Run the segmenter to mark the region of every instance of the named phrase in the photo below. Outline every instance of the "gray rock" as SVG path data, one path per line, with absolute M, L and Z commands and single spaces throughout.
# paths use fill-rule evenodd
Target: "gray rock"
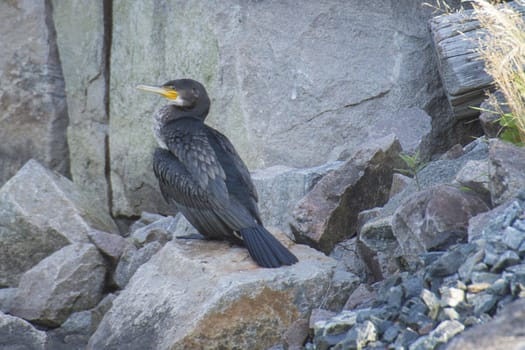
M 515 265 L 521 262 L 521 260 L 517 253 L 513 251 L 504 251 L 506 252 L 502 253 L 496 263 L 492 266 L 491 271 L 497 272 L 501 271 L 507 267 L 514 265 Z
M 56 173 L 47 169 L 32 159 L 12 178 L 0 189 L 0 286 L 16 286 L 22 273 L 53 252 L 70 243 L 77 242 L 89 242 L 88 234 L 93 228 L 109 232 L 119 232 L 109 214 L 101 210 L 95 199 L 81 192 L 72 182 Z
M 173 238 L 173 235 L 180 220 L 181 216 L 179 213 L 176 217 L 167 216 L 169 217 L 164 217 L 147 225 L 137 229 L 131 233 L 130 237 L 134 244 L 138 247 L 142 247 L 147 244 L 154 241 L 158 242 L 162 245 Z
M 393 169 L 402 166 L 399 156 L 400 143 L 391 135 L 368 145 L 365 145 L 350 159 L 339 168 L 324 176 L 314 187 L 297 205 L 293 213 L 294 219 L 291 224 L 292 230 L 297 241 L 309 243 L 327 253 L 332 250 L 335 244 L 354 235 L 357 228 L 357 216 L 360 211 L 378 206 L 386 202 L 391 184 Z M 374 191 L 369 190 L 374 187 Z
M 509 280 L 509 284 L 512 295 L 520 297 L 525 297 L 525 264 L 522 263 L 518 265 L 512 266 L 506 269 L 506 273 L 509 273 L 504 275 L 504 277 Z M 510 274 L 510 279 L 508 275 L 508 274 Z
M 303 345 L 306 341 L 309 335 L 309 320 L 305 318 L 306 319 L 300 319 L 292 323 L 292 324 L 286 331 L 283 336 L 283 341 L 285 346 L 286 347 L 282 349 L 293 350 L 303 350 Z
M 478 197 L 451 186 L 441 185 L 430 189 L 416 193 L 408 198 L 395 212 L 392 222 L 393 232 L 407 260 L 413 259 L 412 257 L 429 249 L 432 243 L 442 232 L 450 230 L 463 230 L 466 236 L 468 220 L 474 216 L 489 209 L 485 203 Z
M 42 1 L 19 2 L 3 1 L 0 4 L 0 31 L 4 45 L 0 59 L 0 140 L 0 156 L 2 163 L 0 170 L 0 186 L 11 177 L 31 158 L 36 159 L 50 168 L 64 174 L 68 174 L 69 162 L 66 129 L 68 122 L 67 108 L 64 93 L 64 84 L 59 57 L 56 45 L 56 35 L 52 18 L 53 14 L 50 2 Z
M 442 287 L 441 289 L 440 287 L 441 301 L 441 305 L 444 307 L 450 306 L 451 307 L 455 307 L 459 304 L 465 301 L 465 291 L 461 289 L 450 287 Z
M 474 315 L 478 316 L 484 313 L 490 314 L 495 309 L 496 305 L 500 298 L 499 296 L 486 293 L 466 293 L 466 299 L 469 304 L 473 305 L 474 309 Z
M 364 280 L 367 274 L 365 263 L 359 254 L 358 249 L 356 243 L 357 238 L 353 238 L 337 244 L 329 256 L 333 258 L 338 261 L 338 268 L 352 273 Z
M 123 289 L 141 265 L 145 263 L 156 253 L 162 248 L 162 244 L 158 242 L 154 241 L 147 244 L 142 248 L 138 249 L 131 245 L 125 249 L 119 261 L 113 276 L 113 281 L 119 288 Z
M 154 213 L 146 212 L 142 212 L 139 219 L 134 222 L 130 226 L 128 234 L 136 231 L 137 230 L 157 221 L 166 218 L 164 215 L 162 215 Z
M 357 324 L 358 312 L 350 310 L 351 311 L 344 311 L 329 319 L 324 321 L 319 321 L 315 323 L 314 327 L 314 331 L 316 336 L 331 336 L 335 335 L 344 334 Z
M 209 123 L 218 128 L 228 136 L 250 168 L 265 168 L 279 164 L 295 167 L 314 166 L 336 158 L 341 151 L 348 148 L 350 155 L 364 143 L 390 133 L 386 125 L 404 125 L 392 117 L 396 111 L 416 106 L 432 114 L 441 112 L 443 98 L 432 49 L 428 42 L 427 20 L 432 15 L 429 8 L 388 0 L 363 3 L 340 0 L 304 3 L 299 6 L 285 2 L 262 2 L 255 5 L 232 0 L 205 2 L 195 5 L 167 2 L 145 3 L 138 1 L 114 5 L 111 57 L 110 142 L 114 215 L 137 215 L 142 209 L 157 212 L 162 205 L 158 198 L 157 185 L 151 170 L 150 152 L 155 140 L 149 131 L 151 112 L 166 101 L 134 91 L 136 83 L 160 83 L 176 77 L 193 77 L 205 84 L 213 101 Z M 166 22 L 179 23 L 176 27 L 165 27 Z M 370 27 L 389 30 L 361 30 Z M 412 128 L 405 128 L 405 134 Z
M 510 291 L 509 287 L 509 283 L 506 279 L 502 278 L 499 278 L 491 284 L 491 285 L 487 290 L 487 292 L 491 294 L 503 296 L 508 295 L 509 291 Z
M 259 199 L 259 207 L 263 223 L 268 227 L 272 227 L 284 231 L 291 237 L 291 232 L 289 223 L 292 219 L 292 212 L 297 202 L 307 194 L 312 188 L 324 175 L 340 166 L 342 162 L 337 161 L 313 168 L 299 169 L 283 166 L 275 166 L 253 172 L 251 176 L 256 187 Z
M 10 313 L 23 318 L 43 325 L 56 326 L 64 322 L 72 312 L 89 309 L 97 304 L 102 297 L 102 292 L 104 285 L 106 270 L 104 259 L 95 247 L 91 244 L 77 243 L 65 247 L 54 253 L 40 262 L 22 276 L 21 280 L 11 307 Z
M 440 184 L 450 184 L 454 179 L 456 175 L 465 165 L 468 161 L 475 160 L 486 160 L 488 156 L 488 148 L 487 143 L 480 139 L 478 139 L 461 149 L 462 154 L 454 159 L 440 160 L 433 161 L 427 164 L 418 174 L 420 189 L 413 180 L 404 190 L 390 198 L 383 208 L 374 214 L 375 220 L 380 220 L 394 214 L 394 213 L 408 197 L 417 191 L 428 189 Z M 359 227 L 364 226 L 366 220 L 361 220 Z
M 311 312 L 309 320 L 309 328 L 314 329 L 317 322 L 324 322 L 330 319 L 335 316 L 336 316 L 336 313 L 332 311 L 324 309 L 317 308 L 313 308 Z
M 479 116 L 479 120 L 482 127 L 485 135 L 490 138 L 498 137 L 505 128 L 504 128 L 499 124 L 498 120 L 501 116 L 500 112 L 501 113 L 510 113 L 510 110 L 501 91 L 497 90 L 488 97 L 480 106 L 481 112 Z
M 400 326 L 397 324 L 392 324 L 383 334 L 383 340 L 389 343 L 393 343 L 400 331 Z
M 462 332 L 465 328 L 463 324 L 456 320 L 445 320 L 438 325 L 429 335 L 429 339 L 430 338 L 436 341 L 436 343 L 446 343 L 456 335 Z
M 502 242 L 508 246 L 510 248 L 514 250 L 518 250 L 521 245 L 521 244 L 525 239 L 525 231 L 522 231 L 517 229 L 513 227 L 508 227 L 501 233 L 503 234 L 502 238 Z
M 398 260 L 400 249 L 399 245 L 392 232 L 392 216 L 388 216 L 369 221 L 364 225 L 359 232 L 358 245 L 360 249 L 360 254 L 368 269 L 377 281 L 391 275 L 399 270 L 399 265 Z
M 459 245 L 452 248 L 448 251 L 443 254 L 433 262 L 426 267 L 426 275 L 430 277 L 444 277 L 449 276 L 456 273 L 460 267 L 464 264 L 467 258 L 475 253 L 478 247 L 477 245 L 473 244 L 465 244 L 463 245 Z
M 431 319 L 435 320 L 439 314 L 441 307 L 440 301 L 438 297 L 433 293 L 427 289 L 423 289 L 421 292 L 420 297 L 423 302 L 424 302 L 428 309 L 429 310 L 428 315 Z
M 375 299 L 376 295 L 372 289 L 367 285 L 363 283 L 358 286 L 351 294 L 344 305 L 343 310 L 352 310 L 360 307 L 367 304 Z
M 171 240 L 156 255 L 136 272 L 125 289 L 118 296 L 89 342 L 88 349 L 130 349 L 161 348 L 182 349 L 214 347 L 267 348 L 280 342 L 281 335 L 295 320 L 306 317 L 312 308 L 323 300 L 331 282 L 335 261 L 305 246 L 295 245 L 291 249 L 300 262 L 290 267 L 275 269 L 258 268 L 243 247 L 234 247 L 224 242 L 189 240 Z
M 125 249 L 129 244 L 123 237 L 117 234 L 108 233 L 103 231 L 93 229 L 88 232 L 88 236 L 90 240 L 105 256 L 109 257 L 112 263 L 116 263 L 122 254 Z
M 458 320 L 462 317 L 460 315 L 454 308 L 450 307 L 447 307 L 443 308 L 439 316 L 439 319 L 442 320 Z
M 20 318 L 5 314 L 0 311 L 0 348 L 7 350 L 26 350 L 24 349 L 33 350 L 46 350 L 47 336 L 44 331 L 40 331 L 33 327 L 31 324 Z
M 490 181 L 489 185 L 492 201 L 496 205 L 501 204 L 513 197 L 521 190 L 525 187 L 525 176 L 523 170 L 525 167 L 525 150 L 521 147 L 519 147 L 498 139 L 491 139 L 489 146 L 489 173 Z
M 469 220 L 468 231 L 469 239 L 468 237 L 469 243 L 483 237 L 490 240 L 498 240 L 502 229 L 504 229 L 510 225 L 517 217 L 522 208 L 520 204 L 516 199 L 512 199 L 504 203 L 487 212 L 481 213 L 473 217 Z
M 473 272 L 474 268 L 475 265 L 482 261 L 483 261 L 484 255 L 484 251 L 485 250 L 481 249 L 479 251 L 472 255 L 468 257 L 465 261 L 458 269 L 458 273 L 462 280 L 466 281 L 470 281 L 472 272 Z
M 411 298 L 406 302 L 400 310 L 399 320 L 410 327 L 414 330 L 419 331 L 428 324 L 432 324 L 433 322 L 427 315 L 429 310 L 428 309 L 424 302 L 422 302 L 420 298 Z
M 12 301 L 14 298 L 16 294 L 16 288 L 0 288 L 0 312 L 2 312 L 6 313 L 10 310 Z
M 470 160 L 464 165 L 456 175 L 452 184 L 459 184 L 462 188 L 473 191 L 482 197 L 488 205 L 490 202 L 489 178 L 488 173 L 488 160 Z
M 357 325 L 350 330 L 345 337 L 345 339 L 337 344 L 333 349 L 361 349 L 368 344 L 377 341 L 377 332 L 376 328 L 373 323 L 369 321 L 366 321 Z
M 95 331 L 101 321 L 103 316 L 112 306 L 112 301 L 117 297 L 113 294 L 109 294 L 101 300 L 97 306 L 92 309 L 73 313 L 69 317 L 60 327 L 47 332 L 49 340 L 48 347 L 50 349 L 65 349 L 63 350 L 76 349 L 81 350 L 85 349 L 90 337 Z
M 401 330 L 396 339 L 394 343 L 394 346 L 398 347 L 407 348 L 419 337 L 418 333 L 417 333 L 410 328 L 406 328 Z
M 106 158 L 108 143 L 108 101 L 109 93 L 107 84 L 109 76 L 107 61 L 109 52 L 109 20 L 105 17 L 110 15 L 104 6 L 103 2 L 63 1 L 52 0 L 53 14 L 53 22 L 56 28 L 56 39 L 60 56 L 60 61 L 64 76 L 69 122 L 67 129 L 67 137 L 71 165 L 70 169 L 73 181 L 85 192 L 90 192 L 98 201 L 105 212 L 109 212 L 109 187 L 107 181 L 106 169 L 111 165 L 106 164 Z
M 500 274 L 496 273 L 492 273 L 481 271 L 473 271 L 471 275 L 471 279 L 472 283 L 485 283 L 483 282 L 493 283 L 498 279 L 500 278 Z
M 525 299 L 521 299 L 508 305 L 491 321 L 485 324 L 476 326 L 464 332 L 451 341 L 446 348 L 448 350 L 472 350 L 476 349 L 495 350 L 503 349 L 514 350 L 524 349 L 525 345 L 525 337 L 521 327 L 516 326 L 525 323 Z
M 392 183 L 389 195 L 389 199 L 390 198 L 401 192 L 408 187 L 408 185 L 415 181 L 411 178 L 402 174 L 398 173 L 394 173 L 393 176 Z

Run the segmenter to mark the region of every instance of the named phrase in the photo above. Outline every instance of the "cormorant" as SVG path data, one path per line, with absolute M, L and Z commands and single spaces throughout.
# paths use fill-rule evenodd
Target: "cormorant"
M 254 261 L 262 267 L 276 267 L 297 263 L 297 258 L 263 227 L 257 204 L 258 198 L 248 170 L 231 143 L 224 135 L 203 123 L 210 109 L 210 100 L 203 85 L 195 80 L 187 79 L 169 81 L 161 86 L 139 85 L 137 89 L 157 93 L 170 100 L 170 104 L 163 107 L 154 114 L 154 133 L 160 147 L 155 149 L 153 157 L 153 170 L 158 179 L 161 192 L 166 201 L 183 214 L 186 218 L 200 233 L 208 238 L 226 240 L 245 245 Z

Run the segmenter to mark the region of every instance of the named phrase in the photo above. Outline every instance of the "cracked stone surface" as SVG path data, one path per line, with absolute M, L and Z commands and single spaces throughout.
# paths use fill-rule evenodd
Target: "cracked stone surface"
M 64 84 L 58 54 L 56 49 L 55 30 L 53 25 L 51 9 L 48 1 L 0 1 L 0 31 L 2 38 L 2 53 L 0 57 L 0 155 L 1 162 L 0 171 L 0 185 L 9 179 L 29 159 L 34 158 L 54 170 L 67 174 L 69 166 L 68 153 L 65 131 L 68 121 L 64 90 Z
M 276 165 L 295 167 L 316 166 L 338 158 L 341 153 L 353 154 L 356 148 L 368 140 L 384 136 L 391 132 L 381 124 L 391 125 L 392 113 L 400 109 L 412 107 L 424 108 L 428 113 L 443 98 L 432 49 L 428 42 L 427 20 L 431 14 L 431 9 L 392 1 L 377 0 L 368 2 L 337 0 L 296 4 L 287 2 L 266 2 L 246 3 L 229 0 L 181 4 L 166 2 L 116 1 L 113 6 L 113 46 L 111 52 L 110 140 L 113 198 L 113 213 L 117 215 L 137 215 L 144 210 L 153 212 L 166 211 L 165 205 L 159 199 L 156 180 L 151 170 L 151 151 L 155 144 L 151 129 L 151 113 L 166 102 L 155 96 L 137 93 L 133 87 L 138 83 L 162 83 L 173 78 L 192 77 L 204 83 L 213 101 L 208 122 L 229 137 L 250 169 L 265 168 Z M 168 20 L 178 26 L 164 26 Z
M 106 162 L 108 122 L 107 107 L 107 81 L 108 75 L 106 67 L 108 42 L 105 38 L 104 13 L 104 1 L 85 2 L 76 0 L 70 1 L 61 1 L 53 0 L 53 20 L 57 29 L 57 43 L 65 81 L 69 120 L 67 131 L 67 136 L 71 160 L 71 174 L 74 182 L 78 184 L 81 188 L 94 194 L 99 198 L 105 210 L 109 212 L 108 185 L 106 175 Z

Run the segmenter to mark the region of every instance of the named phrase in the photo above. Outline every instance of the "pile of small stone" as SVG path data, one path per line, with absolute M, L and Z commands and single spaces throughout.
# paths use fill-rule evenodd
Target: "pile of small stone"
M 345 311 L 329 319 L 315 322 L 313 342 L 306 345 L 306 349 L 403 349 L 418 350 L 435 349 L 468 327 L 489 321 L 504 306 L 514 300 L 525 296 L 525 192 L 521 192 L 516 198 L 481 216 L 478 222 L 479 229 L 475 232 L 470 230 L 469 243 L 458 244 L 445 251 L 432 251 L 421 255 L 422 267 L 416 271 L 400 273 L 375 284 L 370 298 L 354 309 Z

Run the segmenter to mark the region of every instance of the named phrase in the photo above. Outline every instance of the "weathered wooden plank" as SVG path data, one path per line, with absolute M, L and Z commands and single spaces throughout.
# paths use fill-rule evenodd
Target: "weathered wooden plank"
M 493 79 L 484 71 L 484 62 L 476 51 L 479 40 L 484 34 L 479 22 L 474 17 L 473 9 L 436 17 L 430 20 L 430 28 L 434 45 L 438 58 L 438 63 L 443 85 L 453 112 L 457 119 L 469 118 L 480 113 L 470 107 L 477 106 L 484 100 L 485 90 L 492 89 Z M 509 1 L 509 5 L 523 16 L 525 15 L 525 7 Z

